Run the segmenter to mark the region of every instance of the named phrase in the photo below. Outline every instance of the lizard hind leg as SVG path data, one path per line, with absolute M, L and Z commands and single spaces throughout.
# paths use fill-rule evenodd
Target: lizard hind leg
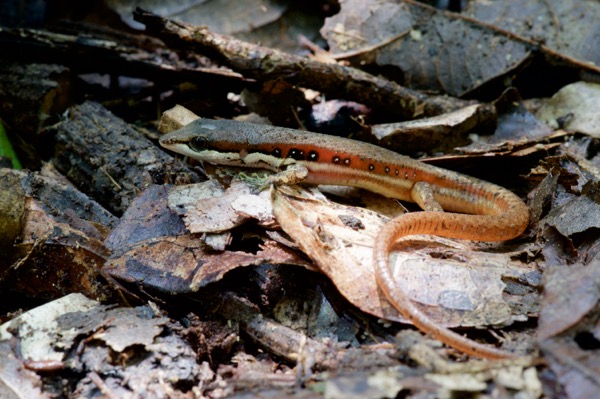
M 423 210 L 427 211 L 440 212 L 444 212 L 442 206 L 435 200 L 433 190 L 429 183 L 420 181 L 414 184 L 411 190 L 411 196 L 412 200 L 420 206 Z

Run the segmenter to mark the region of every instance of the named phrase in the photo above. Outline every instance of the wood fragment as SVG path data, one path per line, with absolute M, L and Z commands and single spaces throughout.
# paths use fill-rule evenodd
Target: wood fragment
M 138 8 L 134 13 L 134 19 L 146 25 L 148 33 L 157 35 L 174 47 L 194 49 L 209 56 L 213 56 L 227 66 L 249 78 L 262 82 L 283 80 L 288 83 L 325 92 L 329 98 L 342 98 L 362 103 L 384 114 L 392 115 L 397 119 L 412 119 L 416 117 L 437 115 L 467 106 L 470 102 L 445 96 L 430 96 L 404 87 L 396 83 L 370 74 L 355 68 L 329 63 L 324 63 L 299 56 L 289 54 L 270 48 L 259 46 L 230 37 L 212 32 L 205 27 L 199 27 L 181 22 L 172 21 L 142 10 Z
M 125 211 L 133 199 L 148 185 L 161 180 L 161 176 L 181 173 L 190 183 L 199 181 L 199 176 L 182 163 L 159 149 L 136 129 L 111 113 L 98 103 L 88 102 L 70 108 L 68 118 L 51 128 L 56 135 L 56 146 L 53 160 L 58 170 L 65 174 L 79 189 L 94 198 L 114 214 L 119 215 Z

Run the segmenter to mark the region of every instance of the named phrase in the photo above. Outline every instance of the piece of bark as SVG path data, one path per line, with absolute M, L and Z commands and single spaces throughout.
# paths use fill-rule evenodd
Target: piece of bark
M 40 134 L 40 130 L 51 115 L 64 112 L 71 98 L 72 80 L 68 69 L 59 65 L 6 63 L 0 65 L 0 117 L 23 166 L 30 169 L 37 169 L 41 168 L 40 155 L 40 148 L 44 148 L 45 138 Z
M 394 82 L 377 77 L 357 69 L 332 63 L 324 63 L 304 57 L 288 54 L 266 47 L 259 46 L 224 35 L 213 33 L 205 27 L 198 27 L 185 23 L 172 21 L 142 10 L 138 8 L 133 14 L 137 21 L 145 24 L 148 33 L 157 35 L 174 47 L 194 49 L 204 54 L 215 56 L 228 67 L 262 83 L 269 81 L 283 80 L 291 84 L 310 88 L 324 92 L 328 98 L 341 98 L 358 102 L 397 119 L 410 119 L 420 116 L 433 116 L 454 110 L 468 105 L 468 101 L 442 96 L 430 96 L 403 87 Z
M 161 150 L 134 128 L 112 114 L 98 103 L 88 102 L 69 109 L 68 118 L 51 128 L 56 134 L 56 144 L 53 161 L 59 171 L 66 175 L 75 185 L 116 215 L 122 215 L 137 194 L 154 181 L 161 182 L 171 173 L 179 174 L 176 180 L 190 183 L 199 181 L 199 176 L 182 163 Z
M 161 87 L 187 81 L 193 82 L 206 90 L 217 89 L 221 91 L 240 91 L 244 81 L 239 74 L 222 68 L 215 68 L 210 65 L 209 61 L 198 56 L 188 57 L 184 60 L 164 46 L 159 40 L 153 40 L 145 35 L 141 36 L 122 33 L 117 34 L 113 31 L 102 31 L 92 32 L 92 36 L 72 35 L 41 30 L 0 28 L 0 50 L 5 57 L 28 62 L 50 62 L 67 66 L 75 73 L 110 73 L 119 75 L 127 71 L 128 76 L 143 78 L 154 82 Z
M 1 212 L 0 237 L 2 237 L 0 263 L 0 292 L 4 295 L 24 295 L 38 299 L 53 298 L 72 292 L 81 292 L 90 297 L 106 300 L 115 293 L 111 286 L 101 283 L 101 269 L 109 253 L 103 242 L 108 232 L 116 223 L 116 218 L 84 194 L 58 180 L 42 176 L 36 172 L 25 172 L 9 169 L 0 169 L 0 196 Z

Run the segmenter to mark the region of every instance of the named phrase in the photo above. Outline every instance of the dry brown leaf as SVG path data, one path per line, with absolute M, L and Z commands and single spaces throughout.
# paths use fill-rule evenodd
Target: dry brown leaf
M 272 241 L 266 241 L 256 254 L 237 251 L 228 251 L 217 253 L 207 248 L 200 238 L 194 235 L 158 238 L 140 242 L 125 252 L 109 259 L 103 269 L 114 277 L 128 282 L 141 284 L 145 287 L 168 293 L 185 293 L 196 292 L 211 283 L 221 280 L 226 273 L 239 267 L 269 263 L 308 266 L 307 262 L 291 251 Z
M 511 2 L 478 0 L 469 2 L 465 14 L 487 24 L 491 24 L 512 34 L 536 41 L 546 46 L 550 50 L 583 63 L 600 65 L 600 43 L 597 39 L 600 32 L 600 6 L 598 2 L 593 0 L 532 0 L 525 2 Z M 512 56 L 509 52 L 506 57 Z
M 593 398 L 600 389 L 600 326 L 598 322 L 600 297 L 600 262 L 596 260 L 589 264 L 557 265 L 548 268 L 545 274 L 546 281 L 540 314 L 538 332 L 538 340 L 546 361 L 559 380 L 569 398 Z
M 600 390 L 600 367 L 598 363 L 598 350 L 591 351 L 581 349 L 576 343 L 551 340 L 549 340 L 540 344 L 545 359 L 560 385 L 559 393 L 570 399 L 586 399 L 595 398 Z
M 274 189 L 272 193 L 274 212 L 282 228 L 299 246 L 333 281 L 340 291 L 348 300 L 368 313 L 383 316 L 378 289 L 371 267 L 372 242 L 386 219 L 373 212 L 361 208 L 338 205 L 328 202 L 320 195 L 316 195 L 298 187 L 283 186 Z
M 433 9 L 429 9 L 404 2 L 390 2 L 350 0 L 341 3 L 341 13 L 327 19 L 321 33 L 327 40 L 336 58 L 349 54 L 358 54 L 362 63 L 372 63 L 382 66 L 396 66 L 403 77 L 405 85 L 412 88 L 432 90 L 460 97 L 489 81 L 515 69 L 530 56 L 530 50 L 526 44 L 507 39 L 504 35 Z
M 164 236 L 173 236 L 185 233 L 185 227 L 178 214 L 170 210 L 167 206 L 167 195 L 170 185 L 158 186 L 160 185 L 151 185 L 133 199 L 131 206 L 126 210 L 116 226 L 105 241 L 105 245 L 115 254 L 124 251 L 131 246 L 141 241 Z
M 267 192 L 257 195 L 251 194 L 248 184 L 234 177 L 229 187 L 225 188 L 214 179 L 194 185 L 171 186 L 151 186 L 136 198 L 106 242 L 113 251 L 103 270 L 114 277 L 130 282 L 139 282 L 146 287 L 169 293 L 183 293 L 196 292 L 201 288 L 222 278 L 224 274 L 238 267 L 261 264 L 267 262 L 299 265 L 313 269 L 293 251 L 269 239 L 264 239 L 258 253 L 223 251 L 230 240 L 230 230 L 252 217 L 269 226 L 274 223 L 270 213 L 270 202 Z M 214 231 L 225 233 L 209 234 Z
M 321 30 L 336 58 L 349 58 L 362 65 L 374 64 L 387 67 L 395 66 L 407 87 L 432 90 L 456 96 L 463 96 L 494 80 L 513 72 L 527 63 L 533 54 L 534 44 L 540 44 L 541 50 L 562 61 L 566 60 L 580 68 L 598 69 L 594 65 L 600 64 L 599 31 L 597 22 L 600 17 L 600 7 L 597 1 L 568 0 L 534 0 L 525 4 L 509 2 L 472 1 L 463 13 L 444 12 L 413 1 L 394 2 L 370 0 L 349 0 L 341 2 L 341 12 L 328 19 Z
M 545 274 L 546 283 L 544 287 L 538 329 L 538 339 L 543 340 L 553 337 L 575 327 L 587 316 L 592 317 L 597 317 L 599 312 L 598 304 L 600 303 L 600 262 L 595 262 L 586 266 L 579 264 L 567 266 L 555 266 L 548 269 Z M 596 338 L 600 341 L 600 335 Z
M 434 237 L 426 239 L 420 237 L 416 244 L 412 244 L 411 251 L 397 251 L 392 261 L 392 268 L 399 284 L 415 301 L 429 305 L 427 312 L 435 321 L 448 326 L 482 326 L 508 324 L 517 319 L 525 320 L 527 312 L 513 315 L 513 311 L 503 296 L 504 278 L 525 281 L 522 277 L 531 270 L 510 258 L 510 254 L 473 252 L 476 245 Z M 386 219 L 372 211 L 331 203 L 303 189 L 287 187 L 273 189 L 274 212 L 282 228 L 319 267 L 323 272 L 329 276 L 340 291 L 348 300 L 365 312 L 391 320 L 405 321 L 387 302 L 377 286 L 372 265 L 372 243 Z
M 505 92 L 500 98 L 495 101 L 495 105 L 498 115 L 497 126 L 492 136 L 478 136 L 475 142 L 467 146 L 455 149 L 463 153 L 474 154 L 488 152 L 499 152 L 503 150 L 509 150 L 530 145 L 534 143 L 545 142 L 556 135 L 556 132 L 538 119 L 530 112 L 525 108 L 519 95 L 513 88 Z

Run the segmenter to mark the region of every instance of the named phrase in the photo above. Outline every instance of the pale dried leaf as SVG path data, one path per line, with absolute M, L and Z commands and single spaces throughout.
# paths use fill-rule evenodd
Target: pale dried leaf
M 600 138 L 600 101 L 600 84 L 585 82 L 578 82 L 565 86 L 549 99 L 543 100 L 543 104 L 536 113 L 538 118 L 554 128 L 560 127 L 558 121 L 561 121 L 562 128 L 586 134 L 596 138 Z
M 170 190 L 168 196 L 168 205 L 171 210 L 182 216 L 187 229 L 191 233 L 211 233 L 227 231 L 242 224 L 253 216 L 257 217 L 263 223 L 272 224 L 272 217 L 270 217 L 269 201 L 265 198 L 266 194 L 253 194 L 250 185 L 238 179 L 233 180 L 230 186 L 225 188 L 215 180 L 211 179 L 203 183 L 190 185 L 177 186 Z M 244 198 L 245 204 L 240 203 L 240 198 Z M 254 203 L 254 207 L 249 207 L 250 203 Z
M 21 354 L 24 359 L 35 361 L 61 361 L 65 359 L 66 353 L 62 350 L 57 350 L 57 337 L 60 336 L 60 342 L 67 343 L 67 347 L 73 344 L 78 332 L 61 328 L 57 320 L 60 315 L 72 312 L 85 312 L 99 305 L 97 301 L 90 300 L 81 294 L 77 293 L 68 295 L 33 309 L 15 318 L 0 326 L 0 339 L 7 340 L 13 335 L 7 331 L 11 330 L 19 337 Z
M 134 345 L 141 345 L 148 346 L 154 343 L 156 339 L 162 332 L 169 319 L 162 317 L 155 317 L 145 309 L 141 308 L 136 309 L 124 308 L 114 309 L 109 311 L 110 318 L 106 323 L 106 328 L 99 333 L 95 334 L 95 338 L 101 339 L 116 352 L 121 352 Z
M 427 312 L 433 320 L 448 326 L 477 326 L 509 324 L 516 319 L 526 319 L 526 314 L 514 314 L 503 294 L 505 285 L 502 279 L 509 276 L 516 281 L 526 281 L 523 276 L 531 270 L 511 260 L 509 254 L 473 252 L 474 245 L 435 237 L 423 238 L 411 237 L 412 246 L 406 245 L 392 257 L 392 268 L 399 284 L 415 301 L 429 305 Z M 341 293 L 351 302 L 365 312 L 387 319 L 405 321 L 387 302 L 377 286 L 372 265 L 372 243 L 386 218 L 368 210 L 331 203 L 312 195 L 305 190 L 281 186 L 273 191 L 274 211 L 283 230 L 294 239 L 299 246 L 332 280 Z
M 272 228 L 276 227 L 276 222 L 273 215 L 273 211 L 268 190 L 263 190 L 258 195 L 254 194 L 242 194 L 231 202 L 231 206 L 238 214 L 257 220 L 258 224 L 267 228 Z

